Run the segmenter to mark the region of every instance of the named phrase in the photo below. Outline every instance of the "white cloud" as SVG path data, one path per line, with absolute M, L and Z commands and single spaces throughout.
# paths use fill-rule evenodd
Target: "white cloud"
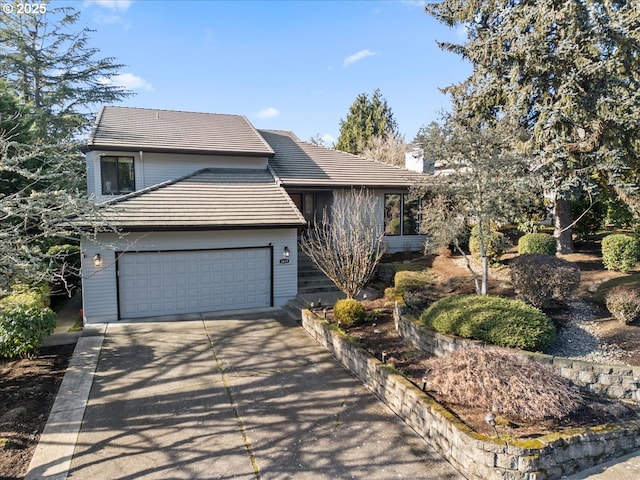
M 347 67 L 354 63 L 355 63 L 362 59 L 367 57 L 376 55 L 376 53 L 370 50 L 366 49 L 360 51 L 345 58 L 343 62 L 343 67 Z
M 148 82 L 141 77 L 130 73 L 124 73 L 113 76 L 109 79 L 103 78 L 100 83 L 111 85 L 123 87 L 130 90 L 136 90 L 153 91 L 153 86 Z
M 330 146 L 335 144 L 337 140 L 337 139 L 330 134 L 326 133 L 321 136 L 322 143 L 326 146 Z
M 268 119 L 277 117 L 280 113 L 278 109 L 274 107 L 269 107 L 267 108 L 262 110 L 258 112 L 255 116 L 260 119 Z
M 126 11 L 130 6 L 133 0 L 85 0 L 84 3 L 85 6 L 92 4 L 95 4 L 101 7 L 114 11 Z

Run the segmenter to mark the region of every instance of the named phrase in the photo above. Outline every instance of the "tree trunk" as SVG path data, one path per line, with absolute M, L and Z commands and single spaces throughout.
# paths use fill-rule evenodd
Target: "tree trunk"
M 482 269 L 482 278 L 481 295 L 487 295 L 488 291 L 488 279 L 489 275 L 488 260 L 486 256 L 481 257 Z
M 571 200 L 555 196 L 554 215 L 554 236 L 557 242 L 557 252 L 563 254 L 572 253 L 574 252 L 574 248 L 572 236 L 572 226 L 573 218 L 571 210 Z

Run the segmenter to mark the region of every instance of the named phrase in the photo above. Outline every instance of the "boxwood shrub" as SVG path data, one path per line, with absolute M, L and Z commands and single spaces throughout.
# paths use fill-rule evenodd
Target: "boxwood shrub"
M 14 292 L 0 300 L 0 356 L 7 358 L 29 355 L 43 340 L 46 336 L 51 334 L 55 327 L 56 314 L 49 307 L 48 288 L 30 289 L 20 286 L 14 288 Z
M 619 234 L 612 234 L 603 238 L 601 245 L 602 253 L 602 260 L 606 269 L 616 271 L 627 272 L 634 268 L 637 263 L 640 256 L 640 247 L 636 238 L 629 235 Z
M 556 251 L 556 239 L 551 235 L 543 233 L 530 233 L 522 236 L 518 241 L 518 253 L 522 255 L 525 254 L 538 254 L 555 255 Z
M 490 232 L 486 235 L 487 241 L 485 247 L 485 252 L 487 259 L 490 264 L 494 264 L 498 263 L 500 259 L 505 252 L 511 245 L 509 238 L 501 232 L 496 229 L 498 228 L 492 225 Z M 481 258 L 480 249 L 480 244 L 477 225 L 472 228 L 469 240 L 469 250 L 473 257 L 477 259 Z
M 479 340 L 499 346 L 534 351 L 544 351 L 552 345 L 555 339 L 556 332 L 553 322 L 541 311 L 519 300 L 485 295 L 455 295 L 436 302 L 422 313 L 420 320 L 423 324 L 443 333 Z
M 397 294 L 403 294 L 410 292 L 425 290 L 431 285 L 431 277 L 428 271 L 423 270 L 421 271 L 413 271 L 407 270 L 405 271 L 400 271 L 395 274 L 394 283 L 395 290 Z
M 366 310 L 361 303 L 354 299 L 341 299 L 336 302 L 334 306 L 334 316 L 335 320 L 340 322 L 342 326 L 349 327 L 360 323 L 364 321 L 366 317 Z

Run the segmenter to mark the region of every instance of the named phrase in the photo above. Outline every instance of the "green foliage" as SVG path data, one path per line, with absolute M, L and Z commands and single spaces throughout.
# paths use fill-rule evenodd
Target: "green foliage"
M 637 161 L 640 148 L 640 104 L 637 100 L 640 34 L 640 22 L 636 3 L 602 0 L 525 2 L 477 0 L 473 2 L 443 0 L 426 4 L 426 11 L 451 28 L 464 27 L 467 34 L 463 44 L 443 42 L 440 47 L 468 60 L 474 66 L 471 75 L 458 84 L 447 87 L 444 91 L 451 95 L 455 114 L 465 118 L 490 123 L 506 117 L 515 118 L 527 134 L 522 140 L 513 142 L 513 149 L 541 160 L 536 166 L 536 171 L 555 195 L 556 235 L 564 251 L 572 251 L 571 234 L 572 214 L 560 202 L 567 202 L 575 190 L 593 187 L 597 182 L 612 185 L 621 199 L 637 203 L 638 168 Z
M 423 324 L 443 333 L 484 341 L 499 346 L 535 351 L 544 351 L 551 346 L 555 339 L 555 328 L 552 321 L 541 311 L 521 301 L 486 295 L 455 295 L 436 302 L 422 313 L 420 320 Z
M 573 232 L 579 239 L 584 239 L 590 236 L 594 235 L 604 227 L 604 223 L 607 210 L 605 203 L 601 201 L 597 201 L 591 205 L 588 196 L 582 195 L 577 198 L 573 198 L 571 202 L 571 210 L 574 218 L 580 217 L 573 228 Z
M 430 273 L 426 270 L 416 271 L 406 270 L 404 271 L 400 271 L 395 274 L 394 283 L 396 294 L 404 294 L 411 291 L 417 291 L 429 289 L 432 281 Z
M 605 304 L 610 313 L 618 320 L 626 324 L 632 323 L 640 315 L 640 293 L 637 289 L 622 287 L 618 286 L 608 290 L 605 296 Z
M 578 389 L 559 375 L 549 366 L 534 362 L 521 355 L 492 348 L 471 347 L 455 351 L 441 357 L 435 357 L 427 361 L 428 372 L 426 388 L 450 399 L 455 403 L 482 409 L 508 418 L 515 421 L 540 421 L 551 418 L 562 419 L 584 404 Z
M 484 235 L 485 243 L 484 241 L 485 254 L 490 264 L 497 264 L 504 253 L 511 245 L 511 243 L 507 236 L 501 232 L 494 226 L 492 226 L 488 234 L 486 231 Z M 480 239 L 478 232 L 478 227 L 476 224 L 471 230 L 471 234 L 469 240 L 469 250 L 476 260 L 481 258 Z
M 629 235 L 619 234 L 612 234 L 603 238 L 601 245 L 602 255 L 602 260 L 606 269 L 616 271 L 627 272 L 633 269 L 636 265 L 640 256 L 640 246 L 637 239 Z
M 515 290 L 518 297 L 536 307 L 541 308 L 548 305 L 553 300 L 565 300 L 579 287 L 580 275 L 580 270 L 578 266 L 563 259 L 550 255 L 530 253 L 522 255 L 512 260 L 510 264 L 511 279 Z
M 123 65 L 114 63 L 112 58 L 97 59 L 98 50 L 89 46 L 91 29 L 77 27 L 81 12 L 71 7 L 57 7 L 48 4 L 46 14 L 35 13 L 28 15 L 0 15 L 0 77 L 7 79 L 15 88 L 21 103 L 29 109 L 34 125 L 34 133 L 39 140 L 49 143 L 59 139 L 69 139 L 89 125 L 93 116 L 92 105 L 111 104 L 129 96 L 131 92 L 108 81 L 120 73 Z
M 366 93 L 359 94 L 350 108 L 345 121 L 340 119 L 340 134 L 335 147 L 338 150 L 354 154 L 360 154 L 368 145 L 374 137 L 398 137 L 398 128 L 391 109 L 382 95 L 379 89 L 376 89 L 370 100 Z
M 518 241 L 518 252 L 520 255 L 532 253 L 551 255 L 555 255 L 556 249 L 556 242 L 553 236 L 545 233 L 530 233 L 522 236 Z
M 30 290 L 23 286 L 18 286 L 14 293 L 0 300 L 0 357 L 11 358 L 30 354 L 42 341 L 45 337 L 54 331 L 56 314 L 48 306 L 48 296 L 46 288 Z
M 334 306 L 334 316 L 335 320 L 340 322 L 343 327 L 349 327 L 363 322 L 367 316 L 366 310 L 361 303 L 354 299 L 341 299 L 336 302 Z

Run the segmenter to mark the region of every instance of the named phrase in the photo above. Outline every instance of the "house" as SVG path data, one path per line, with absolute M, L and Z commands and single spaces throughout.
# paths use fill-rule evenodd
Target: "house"
M 244 116 L 108 106 L 101 109 L 85 147 L 88 191 L 103 207 L 104 221 L 122 232 L 118 235 L 107 230 L 88 233 L 81 241 L 84 321 L 90 323 L 125 319 L 274 306 L 282 306 L 297 295 L 298 233 L 330 204 L 334 195 L 353 187 L 365 187 L 375 193 L 381 228 L 385 229 L 388 251 L 420 250 L 425 238 L 417 234 L 418 204 L 407 196 L 409 185 L 415 181 L 417 173 L 304 142 L 288 131 L 256 130 Z

